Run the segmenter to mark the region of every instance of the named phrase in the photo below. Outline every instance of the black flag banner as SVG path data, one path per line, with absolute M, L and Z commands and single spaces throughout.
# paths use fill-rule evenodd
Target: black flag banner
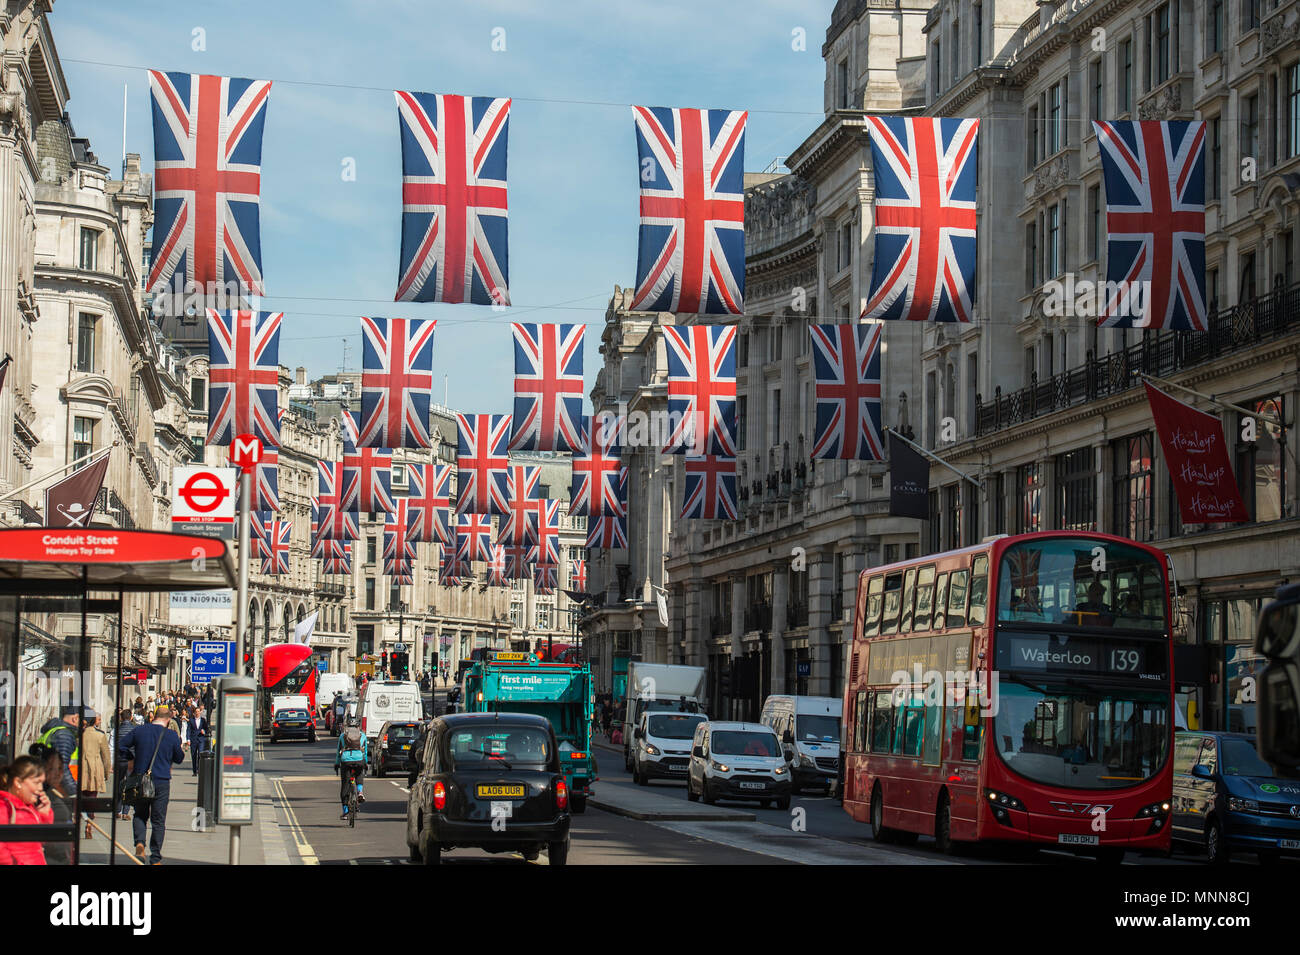
M 929 462 L 891 431 L 888 431 L 890 472 L 890 515 L 909 517 L 925 520 L 929 519 Z

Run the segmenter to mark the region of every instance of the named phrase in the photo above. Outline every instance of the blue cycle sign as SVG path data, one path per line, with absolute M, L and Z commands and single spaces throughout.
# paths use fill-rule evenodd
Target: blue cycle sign
M 196 641 L 191 644 L 191 681 L 195 683 L 208 683 L 215 677 L 225 676 L 234 673 L 233 663 L 235 651 L 233 642 L 219 641 Z

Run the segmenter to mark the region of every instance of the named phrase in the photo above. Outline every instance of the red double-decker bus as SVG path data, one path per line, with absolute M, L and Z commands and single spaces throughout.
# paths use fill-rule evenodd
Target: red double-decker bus
M 294 643 L 274 643 L 263 646 L 261 674 L 258 687 L 260 726 L 269 732 L 272 697 L 286 695 L 306 695 L 309 701 L 308 712 L 316 715 L 318 673 L 313 656 L 314 652 L 310 645 Z
M 1114 861 L 1127 849 L 1167 849 L 1170 842 L 1173 718 L 1172 628 L 1167 561 L 1161 550 L 1105 534 L 1059 531 L 990 538 L 980 545 L 867 570 L 859 579 L 854 635 L 844 702 L 845 750 L 844 808 L 856 820 L 869 823 L 877 841 L 911 843 L 925 833 L 946 853 L 965 841 L 1000 840 L 1086 852 Z

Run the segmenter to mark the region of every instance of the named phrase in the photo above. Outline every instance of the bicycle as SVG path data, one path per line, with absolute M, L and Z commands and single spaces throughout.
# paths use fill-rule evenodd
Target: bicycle
M 347 773 L 347 803 L 348 809 L 347 816 L 349 828 L 354 828 L 359 808 L 358 794 L 356 781 L 358 775 L 350 766 L 344 766 L 342 771 Z

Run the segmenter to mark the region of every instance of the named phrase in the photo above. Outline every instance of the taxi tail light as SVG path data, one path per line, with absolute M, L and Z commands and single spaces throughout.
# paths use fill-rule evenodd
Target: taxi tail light
M 556 780 L 555 788 L 557 808 L 561 810 L 567 808 L 568 802 L 568 787 L 565 779 L 561 777 Z
M 445 808 L 446 802 L 446 789 L 445 784 L 441 781 L 436 781 L 433 785 L 432 796 L 433 794 L 433 805 L 436 810 L 441 811 Z

